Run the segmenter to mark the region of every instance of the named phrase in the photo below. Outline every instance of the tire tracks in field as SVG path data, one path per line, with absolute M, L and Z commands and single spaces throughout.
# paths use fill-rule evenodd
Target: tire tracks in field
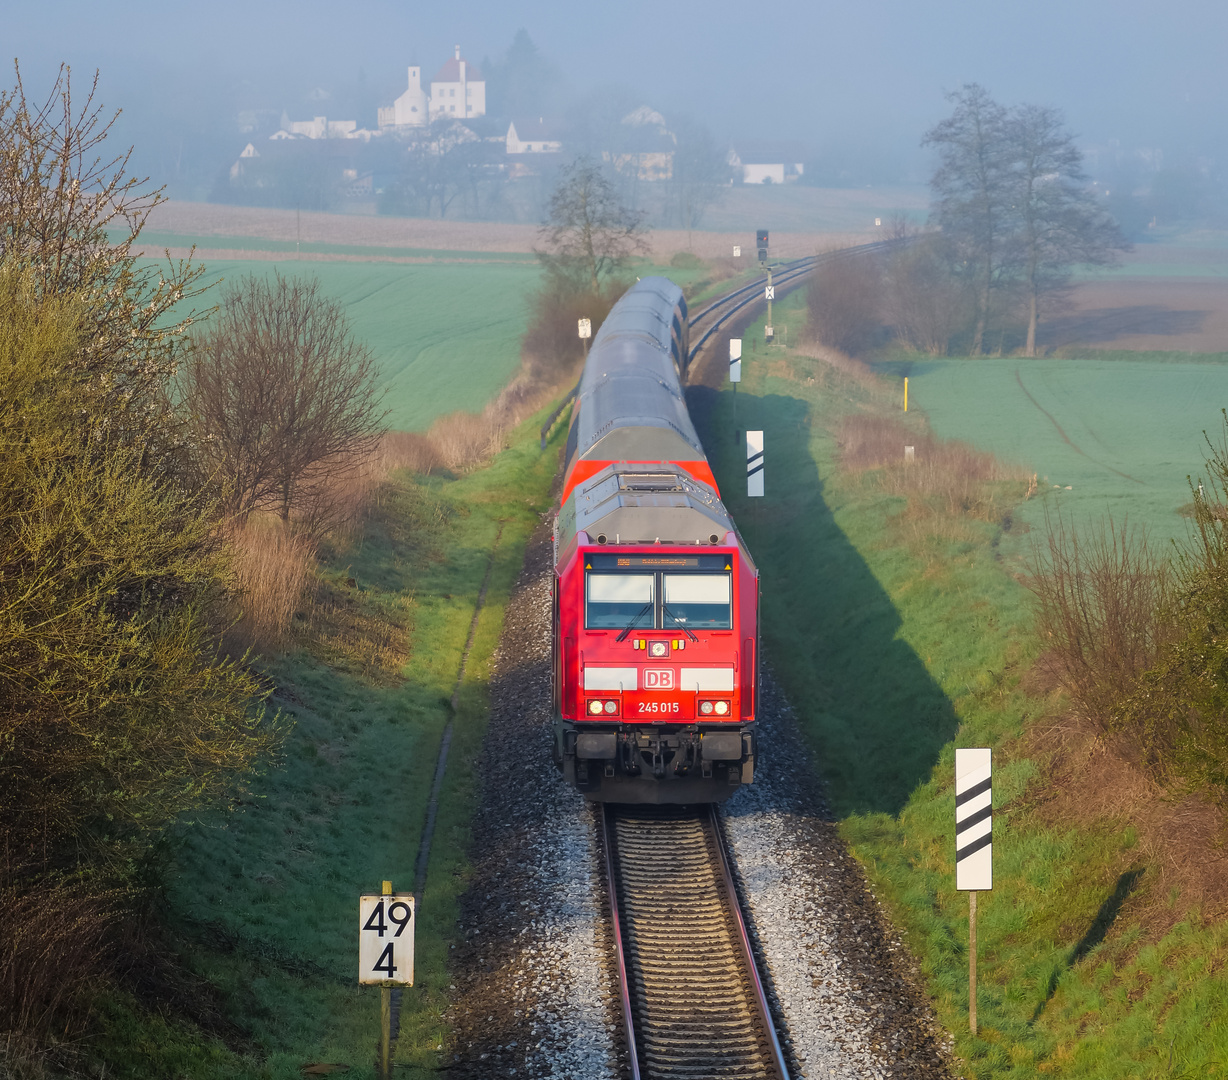
M 1083 449 L 1073 442 L 1053 415 L 1046 410 L 1028 390 L 1022 380 L 1018 366 L 1015 373 L 1017 384 L 1028 399 L 1052 424 L 1064 442 L 1077 453 L 1093 463 L 1141 486 L 1146 486 L 1144 482 L 1116 468 L 1090 456 Z

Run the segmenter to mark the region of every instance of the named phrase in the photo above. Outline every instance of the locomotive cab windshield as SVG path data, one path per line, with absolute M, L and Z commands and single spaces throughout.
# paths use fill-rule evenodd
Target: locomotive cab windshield
M 588 569 L 586 573 L 585 623 L 586 629 L 615 629 L 626 631 L 635 629 L 696 630 L 731 630 L 733 623 L 731 568 L 727 566 L 720 571 L 702 570 L 661 571 Z

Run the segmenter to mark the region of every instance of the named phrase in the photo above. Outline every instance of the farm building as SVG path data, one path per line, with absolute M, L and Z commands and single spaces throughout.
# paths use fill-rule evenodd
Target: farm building
M 509 124 L 506 140 L 506 151 L 508 155 L 557 152 L 562 149 L 561 132 L 556 123 L 546 122 L 543 117 L 514 120 Z
M 740 171 L 742 184 L 793 183 L 800 179 L 804 171 L 804 153 L 800 147 L 789 144 L 757 143 L 749 142 L 729 151 L 727 161 L 735 171 L 735 175 Z

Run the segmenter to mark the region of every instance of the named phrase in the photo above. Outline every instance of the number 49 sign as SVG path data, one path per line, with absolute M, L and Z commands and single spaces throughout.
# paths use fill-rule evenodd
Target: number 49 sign
M 412 894 L 360 895 L 360 933 L 359 984 L 413 985 L 414 937 L 414 898 Z

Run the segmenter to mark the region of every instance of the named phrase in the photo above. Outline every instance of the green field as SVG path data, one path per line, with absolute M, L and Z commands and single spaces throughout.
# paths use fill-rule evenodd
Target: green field
M 1043 522 L 1045 508 L 1059 505 L 1080 521 L 1106 514 L 1144 524 L 1158 540 L 1185 536 L 1187 522 L 1177 511 L 1191 499 L 1187 476 L 1199 476 L 1206 454 L 1203 430 L 1217 438 L 1222 428 L 1221 408 L 1228 406 L 1228 361 L 1205 362 L 1183 357 L 1169 360 L 1036 359 L 922 360 L 890 365 L 897 373 L 909 375 L 910 408 L 923 412 L 937 436 L 964 440 L 995 454 L 1002 461 L 1036 473 L 1047 500 L 1031 500 L 1020 508 L 1021 519 L 1034 527 Z
M 520 344 L 528 319 L 528 297 L 539 285 L 540 273 L 535 263 L 509 264 L 452 263 L 416 264 L 411 263 L 209 261 L 203 282 L 234 281 L 250 274 L 318 277 L 324 292 L 344 306 L 356 336 L 372 349 L 389 390 L 385 405 L 390 409 L 389 424 L 397 430 L 424 431 L 436 417 L 456 410 L 480 411 L 505 386 L 520 364 Z M 214 288 L 197 302 L 216 303 L 221 290 Z
M 543 281 L 536 257 L 519 255 L 496 256 L 497 261 L 485 262 L 466 253 L 439 252 L 439 262 L 406 264 L 352 261 L 207 260 L 202 285 L 224 285 L 250 274 L 318 277 L 325 294 L 343 304 L 356 336 L 374 351 L 387 391 L 388 424 L 395 430 L 424 431 L 439 416 L 458 410 L 478 412 L 500 392 L 519 368 L 521 342 L 528 325 L 531 297 Z M 705 283 L 706 265 L 683 268 L 659 267 L 641 259 L 632 268 L 636 275 L 665 274 L 684 287 Z M 199 309 L 217 304 L 222 290 L 215 286 L 195 302 Z M 275 242 L 247 239 L 252 250 L 273 250 Z M 187 238 L 166 234 L 161 240 L 179 245 Z

